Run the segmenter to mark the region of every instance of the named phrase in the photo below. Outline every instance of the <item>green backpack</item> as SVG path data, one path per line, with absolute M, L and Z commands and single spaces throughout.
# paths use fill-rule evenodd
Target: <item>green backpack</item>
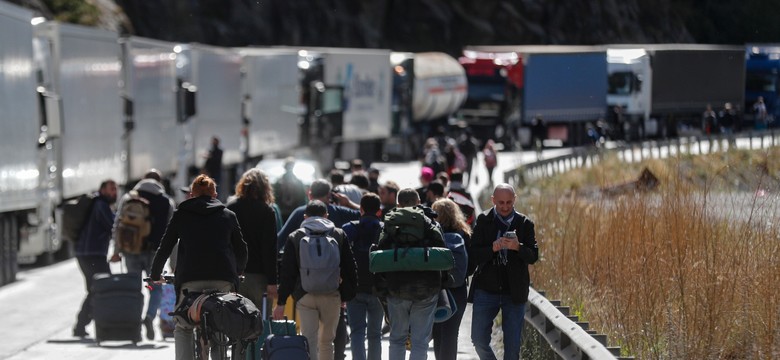
M 424 212 L 421 208 L 415 207 L 405 207 L 401 208 L 396 208 L 392 210 L 386 215 L 384 225 L 384 234 L 392 239 L 394 244 L 399 247 L 420 246 L 424 246 L 425 234 L 426 228 L 430 226 L 426 220 Z

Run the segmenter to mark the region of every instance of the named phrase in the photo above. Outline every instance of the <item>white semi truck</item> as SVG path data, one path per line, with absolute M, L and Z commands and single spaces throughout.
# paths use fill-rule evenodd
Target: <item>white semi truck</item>
M 32 42 L 33 26 L 31 22 L 33 14 L 29 11 L 5 2 L 0 2 L 0 45 L 0 87 L 0 151 L 3 155 L 0 159 L 0 285 L 13 281 L 15 277 L 17 265 L 17 254 L 20 244 L 24 243 L 25 251 L 32 253 L 30 246 L 31 238 L 45 236 L 51 230 L 45 228 L 53 221 L 46 220 L 52 213 L 48 208 L 50 204 L 40 204 L 41 195 L 46 193 L 48 189 L 43 183 L 47 177 L 40 172 L 46 171 L 40 153 L 44 151 L 35 140 L 39 138 L 41 125 L 38 104 L 35 97 L 36 83 L 36 76 Z M 52 252 L 59 248 L 54 244 L 47 244 Z
M 623 129 L 618 129 L 629 140 L 644 137 L 660 137 L 675 136 L 679 133 L 695 133 L 700 131 L 702 115 L 708 104 L 716 111 L 728 103 L 735 107 L 742 106 L 745 90 L 745 51 L 743 47 L 714 45 L 684 44 L 654 44 L 650 45 L 611 45 L 607 47 L 609 87 L 606 100 L 611 111 L 607 117 L 613 127 L 620 126 L 614 119 L 616 111 L 621 112 Z

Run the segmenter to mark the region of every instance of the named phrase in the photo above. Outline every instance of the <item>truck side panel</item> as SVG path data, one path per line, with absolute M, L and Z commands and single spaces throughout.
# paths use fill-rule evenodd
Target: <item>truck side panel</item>
M 242 160 L 240 149 L 241 119 L 241 58 L 238 53 L 230 50 L 201 46 L 194 46 L 191 51 L 192 71 L 192 78 L 187 80 L 197 86 L 196 102 L 197 113 L 191 121 L 191 128 L 194 142 L 195 164 L 201 168 L 205 161 L 204 156 L 211 146 L 211 136 L 218 136 L 221 140 L 220 146 L 223 150 L 223 164 L 235 164 Z
M 64 24 L 51 24 L 56 27 L 54 43 L 58 61 L 54 66 L 58 68 L 59 77 L 56 83 L 56 92 L 62 97 L 63 126 L 61 139 L 62 149 L 62 159 L 63 197 L 67 198 L 97 190 L 100 181 L 111 178 L 121 184 L 125 182 L 124 166 L 122 160 L 123 155 L 121 138 L 123 133 L 120 102 L 119 85 L 121 78 L 120 50 L 116 34 L 96 29 Z
M 712 104 L 715 109 L 722 107 L 724 103 L 729 102 L 736 106 L 742 104 L 744 96 L 745 72 L 745 55 L 743 50 L 656 50 L 652 57 L 653 77 L 652 100 L 652 113 L 663 113 L 684 112 L 695 113 L 704 111 L 707 104 Z
M 417 53 L 414 58 L 414 74 L 413 115 L 415 120 L 420 121 L 435 119 L 452 114 L 461 106 L 466 99 L 467 93 L 467 81 L 463 67 L 453 58 L 443 53 Z
M 0 159 L 0 212 L 34 208 L 36 204 L 36 190 L 38 186 L 37 149 L 36 143 L 39 133 L 39 110 L 36 101 L 36 84 L 32 42 L 33 30 L 31 23 L 32 13 L 19 7 L 0 1 L 0 58 L 0 130 L 0 154 L 4 154 Z
M 606 52 L 583 52 L 581 53 L 559 53 L 529 54 L 525 60 L 524 101 L 523 122 L 528 125 L 534 116 L 540 116 L 547 122 L 572 122 L 594 120 L 604 116 L 606 105 L 607 83 L 607 67 Z
M 125 92 L 134 102 L 134 128 L 132 134 L 130 179 L 140 179 L 151 168 L 155 168 L 166 174 L 175 172 L 180 133 L 176 118 L 176 55 L 173 51 L 173 43 L 161 43 L 134 37 L 128 39 L 125 45 L 125 69 L 126 75 Z
M 253 157 L 270 153 L 291 150 L 298 146 L 299 132 L 298 120 L 299 116 L 299 88 L 298 84 L 299 70 L 297 65 L 298 55 L 296 51 L 271 50 L 259 50 L 252 49 L 243 53 L 243 60 L 246 71 L 244 82 L 245 93 L 251 105 L 249 116 L 251 122 L 249 136 L 249 156 Z
M 324 80 L 327 85 L 342 85 L 344 89 L 343 141 L 352 141 L 380 139 L 390 136 L 391 124 L 390 114 L 392 81 L 390 59 L 390 51 L 380 50 L 350 49 L 342 50 L 329 49 L 323 55 L 325 61 Z

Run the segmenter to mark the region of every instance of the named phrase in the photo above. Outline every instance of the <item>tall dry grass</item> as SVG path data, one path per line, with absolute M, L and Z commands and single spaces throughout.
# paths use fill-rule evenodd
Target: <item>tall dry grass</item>
M 759 359 L 780 358 L 780 237 L 780 206 L 776 192 L 763 193 L 757 189 L 776 189 L 778 182 L 774 153 L 753 154 L 732 153 L 709 158 L 687 158 L 628 166 L 614 159 L 597 168 L 570 174 L 570 178 L 539 182 L 521 198 L 519 208 L 531 215 L 536 223 L 541 259 L 533 268 L 532 279 L 535 287 L 577 309 L 597 329 L 608 334 L 612 344 L 623 346 L 623 351 L 640 359 Z M 646 165 L 662 179 L 662 188 L 652 193 L 605 197 L 587 189 L 627 180 Z M 725 191 L 741 182 L 739 191 Z M 577 191 L 565 191 L 561 186 Z M 743 190 L 752 186 L 754 191 Z

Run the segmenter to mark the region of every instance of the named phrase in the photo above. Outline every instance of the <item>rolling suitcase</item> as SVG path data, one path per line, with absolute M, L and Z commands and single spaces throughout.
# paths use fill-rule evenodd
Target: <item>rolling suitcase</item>
M 260 336 L 255 344 L 250 344 L 246 352 L 246 360 L 270 359 L 265 353 L 266 340 L 273 335 L 281 336 L 281 335 L 298 337 L 296 327 L 296 322 L 291 320 L 278 320 L 270 320 L 266 312 L 267 306 L 267 294 L 263 293 L 263 300 L 262 308 L 263 318 L 263 334 Z M 301 352 L 295 353 L 290 353 L 289 357 L 280 357 L 283 359 L 309 359 L 308 348 L 308 344 L 306 341 L 305 345 L 305 358 Z M 305 342 L 305 337 L 300 336 Z M 281 356 L 277 354 L 274 358 Z
M 92 302 L 92 314 L 96 329 L 95 340 L 98 345 L 103 341 L 109 340 L 130 341 L 135 344 L 141 341 L 142 314 L 144 305 L 144 298 L 142 292 L 142 281 L 139 273 L 131 273 L 127 274 L 95 274 L 92 286 L 93 297 Z

